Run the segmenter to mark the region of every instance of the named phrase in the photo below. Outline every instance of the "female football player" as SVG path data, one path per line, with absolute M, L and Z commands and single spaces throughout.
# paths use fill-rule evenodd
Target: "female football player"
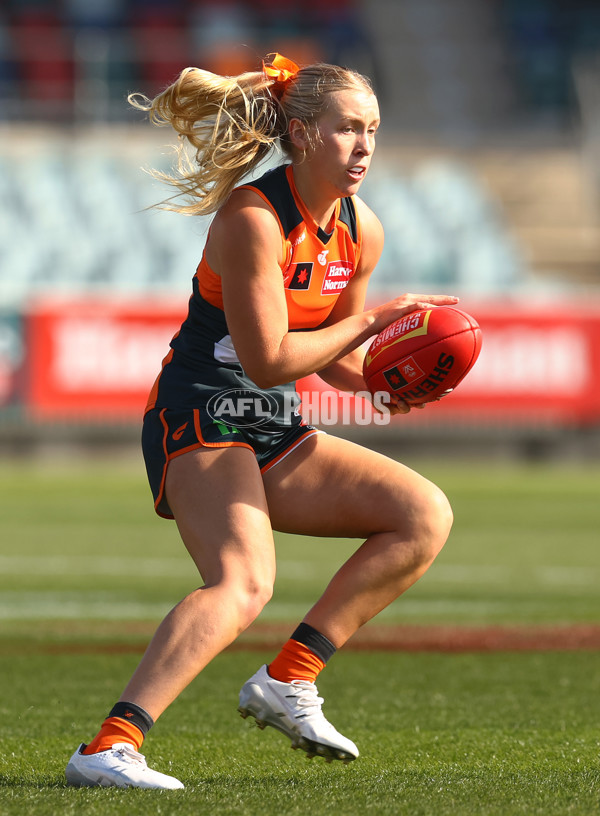
M 382 224 L 357 194 L 371 163 L 379 121 L 378 103 L 369 81 L 355 72 L 325 63 L 301 67 L 277 54 L 258 71 L 225 78 L 191 67 L 153 101 L 134 95 L 129 100 L 155 123 L 171 125 L 180 136 L 179 175 L 167 178 L 185 198 L 166 205 L 188 215 L 216 212 L 195 277 L 188 315 L 174 339 L 150 395 L 144 421 L 143 448 L 157 513 L 174 520 L 204 583 L 185 598 L 165 617 L 122 695 L 92 741 L 77 748 L 65 771 L 70 784 L 167 788 L 184 787 L 180 781 L 148 768 L 139 750 L 150 727 L 200 671 L 254 621 L 271 596 L 275 574 L 274 530 L 310 536 L 358 538 L 363 542 L 341 568 L 269 665 L 262 666 L 242 687 L 239 700 L 241 715 L 278 729 L 307 754 L 347 762 L 358 757 L 358 747 L 325 719 L 314 680 L 330 658 L 359 628 L 398 597 L 426 571 L 446 541 L 453 519 L 447 499 L 435 485 L 401 464 L 348 441 L 323 434 L 302 419 L 295 400 L 295 380 L 316 372 L 333 387 L 352 392 L 364 390 L 361 345 L 396 319 L 420 308 L 457 303 L 454 296 L 405 294 L 380 306 L 365 309 L 366 286 L 382 251 Z M 278 142 L 288 160 L 253 181 L 246 180 Z M 394 413 L 410 410 L 398 399 L 389 408 Z M 194 151 L 186 162 L 185 144 Z

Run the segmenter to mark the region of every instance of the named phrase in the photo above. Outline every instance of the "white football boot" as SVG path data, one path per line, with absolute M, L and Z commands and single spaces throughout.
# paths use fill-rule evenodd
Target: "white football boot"
M 263 729 L 268 725 L 274 727 L 291 739 L 293 749 L 302 748 L 310 759 L 316 755 L 323 756 L 328 763 L 337 758 L 347 763 L 357 758 L 360 753 L 354 743 L 339 733 L 326 719 L 320 709 L 324 699 L 319 697 L 316 684 L 303 680 L 294 680 L 288 683 L 275 680 L 268 675 L 265 664 L 245 683 L 240 692 L 238 710 L 244 719 L 250 716 L 254 717 L 259 728 Z
M 185 786 L 177 779 L 148 768 L 145 757 L 135 750 L 133 745 L 126 743 L 116 743 L 108 750 L 88 755 L 82 754 L 85 744 L 81 744 L 70 759 L 65 772 L 68 784 L 79 787 L 95 786 L 127 788 L 162 789 L 181 789 Z

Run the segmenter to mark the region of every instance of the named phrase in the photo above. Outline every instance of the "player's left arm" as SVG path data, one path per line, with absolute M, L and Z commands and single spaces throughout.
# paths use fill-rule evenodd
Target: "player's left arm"
M 364 312 L 368 283 L 371 275 L 381 255 L 384 241 L 383 228 L 375 213 L 356 195 L 354 199 L 362 229 L 362 247 L 357 270 L 339 297 L 331 313 L 323 325 L 331 325 L 351 315 Z M 323 380 L 338 390 L 354 392 L 368 390 L 362 374 L 362 365 L 365 351 L 360 347 L 318 373 Z

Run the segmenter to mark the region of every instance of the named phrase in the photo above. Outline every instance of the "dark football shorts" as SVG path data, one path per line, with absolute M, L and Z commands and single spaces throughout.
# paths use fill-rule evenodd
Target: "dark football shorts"
M 189 451 L 203 447 L 214 448 L 223 448 L 235 446 L 245 447 L 254 451 L 261 473 L 266 472 L 281 461 L 310 436 L 322 431 L 301 421 L 294 424 L 280 426 L 280 430 L 263 430 L 259 427 L 237 427 L 217 421 L 203 408 L 179 409 L 154 408 L 145 414 L 142 433 L 142 448 L 156 513 L 165 518 L 172 519 L 173 515 L 165 496 L 164 490 L 167 468 L 170 460 Z

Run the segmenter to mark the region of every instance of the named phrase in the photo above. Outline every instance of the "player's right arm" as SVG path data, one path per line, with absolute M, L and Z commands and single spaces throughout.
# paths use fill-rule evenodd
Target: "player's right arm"
M 351 352 L 394 320 L 410 312 L 434 303 L 451 302 L 444 296 L 402 296 L 389 304 L 351 315 L 321 329 L 289 332 L 288 315 L 280 263 L 283 250 L 279 225 L 272 211 L 257 194 L 249 190 L 235 191 L 213 221 L 207 252 L 207 259 L 212 268 L 221 278 L 226 320 L 239 360 L 247 374 L 259 387 L 264 388 L 295 380 L 327 367 Z

